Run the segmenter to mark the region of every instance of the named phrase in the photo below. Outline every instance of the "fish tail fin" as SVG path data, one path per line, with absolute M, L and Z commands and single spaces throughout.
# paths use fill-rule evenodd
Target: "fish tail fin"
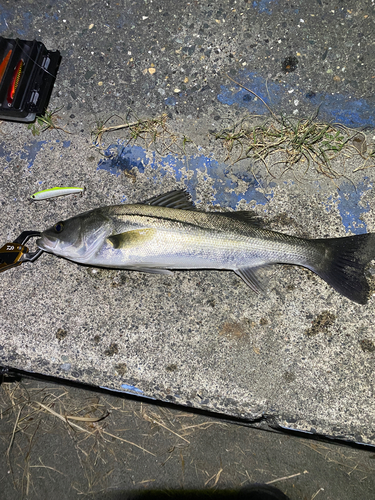
M 321 239 L 315 241 L 322 251 L 321 260 L 308 267 L 317 274 L 337 291 L 351 300 L 360 304 L 365 304 L 369 296 L 370 288 L 365 275 L 365 269 L 371 260 L 375 259 L 375 233 L 369 233 L 341 238 Z

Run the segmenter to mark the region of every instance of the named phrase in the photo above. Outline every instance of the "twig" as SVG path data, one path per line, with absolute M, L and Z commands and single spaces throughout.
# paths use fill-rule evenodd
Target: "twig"
M 145 420 L 146 420 L 152 423 L 159 425 L 178 437 L 183 440 L 190 444 L 190 441 L 185 438 L 177 433 L 170 429 L 160 422 L 150 417 L 146 414 L 143 415 L 143 416 Z
M 278 478 L 277 479 L 264 483 L 268 485 L 273 483 L 285 480 L 295 477 L 296 477 L 302 474 L 303 473 L 298 473 L 296 474 L 284 477 Z M 305 474 L 309 472 L 307 471 L 302 472 Z
M 223 468 L 220 468 L 220 470 L 210 478 L 206 481 L 204 485 L 206 486 L 212 479 L 216 477 L 214 484 L 213 483 L 212 487 L 215 487 L 218 481 L 223 470 Z
M 22 406 L 19 411 L 14 425 L 11 438 L 7 451 L 7 456 L 9 459 L 10 450 L 13 443 L 14 438 L 17 426 L 19 421 L 20 415 L 24 407 L 25 406 Z
M 50 466 L 48 466 L 44 465 L 40 458 L 39 459 L 41 465 L 31 465 L 28 467 L 33 468 L 43 468 L 52 470 L 59 473 L 60 474 L 64 476 L 65 476 L 65 474 L 58 470 Z
M 228 425 L 220 422 L 202 422 L 202 423 L 194 425 L 186 426 L 182 426 L 183 431 L 194 428 L 202 428 L 205 430 L 215 424 L 223 426 L 227 426 Z
M 312 496 L 311 500 L 314 500 L 317 495 L 318 495 L 320 491 L 324 491 L 324 488 L 320 487 L 322 488 L 318 488 L 320 489 Z
M 87 422 L 98 422 L 102 420 L 108 416 L 109 415 L 108 411 L 106 414 L 100 417 L 90 417 L 72 416 L 68 415 L 65 417 L 67 420 L 71 420 Z

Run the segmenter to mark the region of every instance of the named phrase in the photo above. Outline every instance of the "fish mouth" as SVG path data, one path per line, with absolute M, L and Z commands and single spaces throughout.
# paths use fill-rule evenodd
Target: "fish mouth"
M 58 242 L 58 238 L 51 237 L 45 236 L 47 235 L 42 235 L 42 237 L 36 240 L 36 245 L 41 249 L 48 252 L 49 251 L 53 251 L 56 247 Z

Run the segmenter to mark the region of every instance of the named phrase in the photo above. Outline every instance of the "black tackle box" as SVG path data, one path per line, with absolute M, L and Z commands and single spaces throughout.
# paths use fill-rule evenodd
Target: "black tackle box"
M 47 107 L 61 59 L 60 52 L 47 50 L 43 43 L 36 41 L 28 41 L 17 39 L 7 39 L 0 36 L 0 119 L 27 122 L 35 121 L 36 115 L 43 115 Z

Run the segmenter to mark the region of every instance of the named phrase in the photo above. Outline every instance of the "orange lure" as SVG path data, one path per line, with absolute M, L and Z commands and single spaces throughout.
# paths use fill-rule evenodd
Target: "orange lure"
M 15 93 L 19 83 L 23 68 L 23 60 L 21 59 L 17 64 L 15 68 L 11 83 L 8 90 L 7 98 L 8 104 L 11 104 L 13 100 Z
M 9 50 L 7 54 L 3 60 L 0 65 L 0 82 L 1 82 L 7 66 L 9 60 L 12 52 L 12 50 Z

